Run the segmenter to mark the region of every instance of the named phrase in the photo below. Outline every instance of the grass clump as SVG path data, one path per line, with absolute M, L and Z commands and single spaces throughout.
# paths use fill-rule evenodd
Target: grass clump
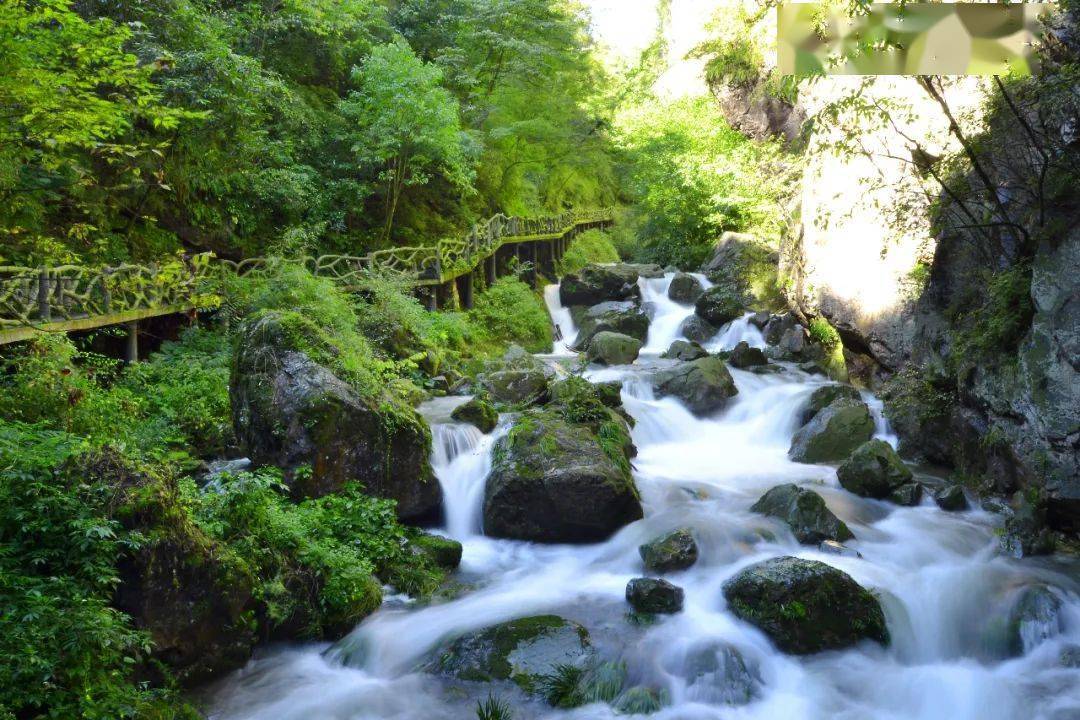
M 606 232 L 596 229 L 591 229 L 575 238 L 558 264 L 557 271 L 560 276 L 577 273 L 587 265 L 592 264 L 614 263 L 620 260 L 619 254 L 610 236 Z

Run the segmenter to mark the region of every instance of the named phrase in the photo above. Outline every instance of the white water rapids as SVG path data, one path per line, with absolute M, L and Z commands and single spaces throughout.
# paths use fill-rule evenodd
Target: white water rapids
M 432 605 L 390 603 L 365 621 L 343 643 L 269 648 L 214 689 L 208 715 L 215 720 L 473 720 L 477 699 L 487 697 L 489 686 L 447 681 L 415 669 L 442 640 L 504 620 L 552 612 L 585 624 L 602 655 L 626 662 L 631 683 L 664 688 L 670 700 L 656 720 L 1017 720 L 1080 719 L 1080 671 L 1063 665 L 1062 652 L 1080 640 L 1080 609 L 1073 567 L 1061 558 L 1013 560 L 997 552 L 997 517 L 978 509 L 947 514 L 927 499 L 912 509 L 861 498 L 840 489 L 832 466 L 791 463 L 786 454 L 805 400 L 824 380 L 786 366 L 782 373 L 760 375 L 731 369 L 739 391 L 727 409 L 710 418 L 695 418 L 675 398 L 655 399 L 646 377 L 651 368 L 669 362 L 655 357 L 675 336 L 688 308 L 666 300 L 666 278 L 643 281 L 643 300 L 656 304 L 646 353 L 632 366 L 588 369 L 589 380 L 622 380 L 625 408 L 636 420 L 634 474 L 645 505 L 645 517 L 595 546 L 543 545 L 486 538 L 480 533 L 483 489 L 495 436 L 505 431 L 507 419 L 491 436 L 449 421 L 452 398 L 424 409 L 435 429 L 434 465 L 445 493 L 447 524 L 442 531 L 464 543 L 459 581 L 472 589 L 455 599 Z M 842 569 L 881 598 L 893 642 L 889 648 L 869 644 L 801 658 L 779 653 L 763 633 L 729 613 L 720 589 L 723 582 L 748 565 L 780 554 L 813 558 Z M 686 591 L 685 610 L 647 626 L 626 622 L 626 581 L 643 573 L 637 547 L 665 531 L 690 527 L 701 551 L 693 568 L 666 576 Z M 767 489 L 787 481 L 811 485 L 858 537 L 847 544 L 862 557 L 830 555 L 797 543 L 785 525 L 747 510 Z M 688 667 L 694 651 L 716 640 L 739 650 L 757 683 L 753 699 L 743 706 L 693 676 Z M 1060 621 L 1023 628 L 1024 654 L 1011 658 L 1000 640 L 1019 592 L 1031 584 L 1048 584 L 1063 602 Z M 599 720 L 616 717 L 610 706 L 598 703 L 573 710 L 556 710 L 506 684 L 495 689 L 513 705 L 515 719 Z M 760 345 L 760 333 L 743 318 L 722 329 L 710 348 L 730 347 L 741 338 Z M 878 418 L 878 436 L 895 442 L 880 415 L 880 404 L 868 397 Z M 554 319 L 576 335 L 568 314 Z

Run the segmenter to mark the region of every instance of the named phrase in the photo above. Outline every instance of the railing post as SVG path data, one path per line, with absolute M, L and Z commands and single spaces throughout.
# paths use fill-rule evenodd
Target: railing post
M 138 362 L 138 321 L 126 322 L 128 332 L 126 340 L 125 360 L 129 363 L 133 363 Z
M 39 276 L 38 299 L 38 316 L 40 321 L 45 322 L 51 321 L 51 310 L 49 296 L 49 286 L 50 284 L 48 268 L 42 266 Z
M 105 268 L 102 273 L 102 285 L 103 305 L 104 313 L 108 315 L 111 311 L 111 291 L 109 287 L 109 280 L 112 272 L 111 268 Z

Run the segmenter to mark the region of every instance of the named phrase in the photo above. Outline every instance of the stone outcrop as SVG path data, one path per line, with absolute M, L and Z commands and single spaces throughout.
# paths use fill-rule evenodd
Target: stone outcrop
M 302 345 L 305 320 L 293 314 L 271 312 L 252 317 L 239 327 L 230 375 L 230 395 L 235 433 L 241 447 L 256 465 L 275 465 L 284 469 L 286 482 L 296 497 L 317 497 L 339 490 L 348 482 L 360 481 L 369 494 L 397 501 L 398 516 L 407 521 L 437 520 L 441 512 L 442 493 L 430 467 L 431 433 L 425 421 L 411 408 L 387 396 L 367 397 L 311 358 Z M 303 467 L 311 472 L 296 472 Z

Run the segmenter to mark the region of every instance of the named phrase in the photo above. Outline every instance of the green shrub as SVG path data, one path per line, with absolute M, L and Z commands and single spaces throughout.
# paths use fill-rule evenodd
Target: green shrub
M 980 295 L 973 309 L 957 314 L 953 323 L 958 329 L 957 338 L 952 351 L 952 364 L 958 369 L 983 362 L 989 357 L 1014 351 L 1030 327 L 1034 309 L 1031 297 L 1031 267 L 1027 264 L 1019 264 L 1011 268 L 995 273 L 988 273 L 984 284 L 985 292 Z
M 823 317 L 816 317 L 811 320 L 809 324 L 809 332 L 812 340 L 823 345 L 826 349 L 831 349 L 841 344 L 841 338 L 835 328 Z
M 471 349 L 475 354 L 498 353 L 508 344 L 517 343 L 530 352 L 551 352 L 553 336 L 550 317 L 542 300 L 527 284 L 512 275 L 498 280 L 490 287 L 476 296 L 474 307 L 468 314 L 478 346 Z
M 20 717 L 83 718 L 110 720 L 116 718 L 196 718 L 197 713 L 176 700 L 169 688 L 151 689 L 135 681 L 135 673 L 151 651 L 149 637 L 132 626 L 129 618 L 109 605 L 119 579 L 116 564 L 122 553 L 142 541 L 138 535 L 125 532 L 106 512 L 116 490 L 63 469 L 88 447 L 85 441 L 67 433 L 14 422 L 0 421 L 0 672 L 0 707 Z
M 572 241 L 564 256 L 557 266 L 557 271 L 560 276 L 576 273 L 588 264 L 599 263 L 611 263 L 618 262 L 620 257 L 609 235 L 601 230 L 593 229 L 583 233 Z
M 178 342 L 167 342 L 145 362 L 132 365 L 121 376 L 120 385 L 134 396 L 140 398 L 145 419 L 139 423 L 137 433 L 142 447 L 164 444 L 180 448 L 190 446 L 198 456 L 209 458 L 222 455 L 233 441 L 229 397 L 229 369 L 231 357 L 229 340 L 223 332 L 193 328 L 184 332 Z

